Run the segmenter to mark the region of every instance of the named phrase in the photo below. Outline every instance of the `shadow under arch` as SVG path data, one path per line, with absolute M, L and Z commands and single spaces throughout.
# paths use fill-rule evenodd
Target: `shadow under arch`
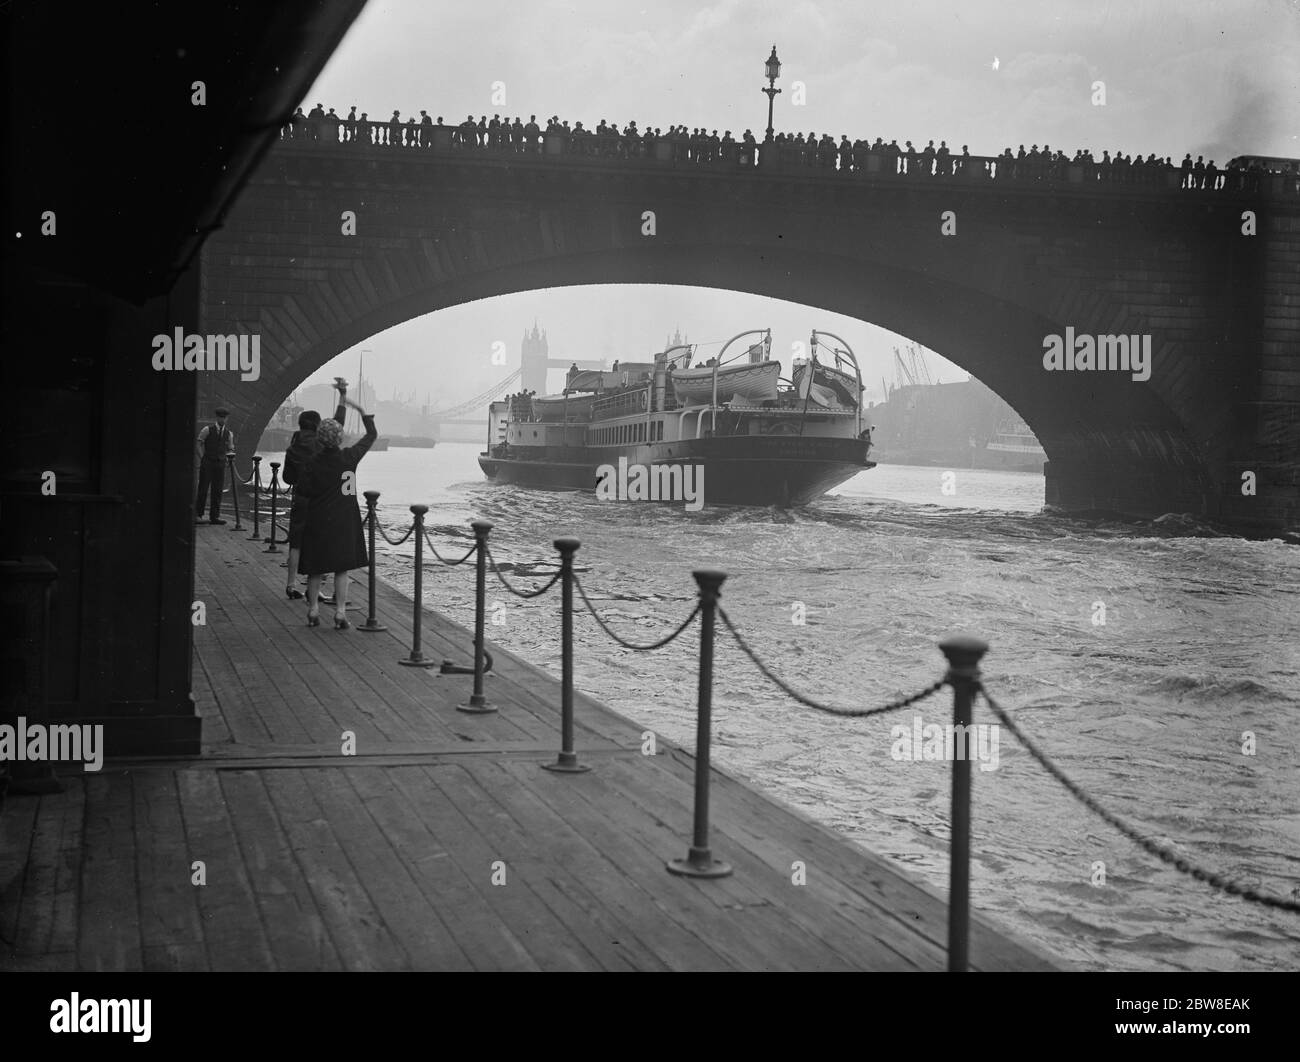
M 256 439 L 286 395 L 338 354 L 389 328 L 448 307 L 526 291 L 600 284 L 676 285 L 769 297 L 862 320 L 915 340 L 973 374 L 1010 405 L 1037 436 L 1049 459 L 1046 502 L 1068 508 L 1091 509 L 1108 507 L 1094 502 L 1086 483 L 1103 482 L 1112 498 L 1117 481 L 1129 484 L 1126 492 L 1140 498 L 1157 482 L 1163 494 L 1204 501 L 1207 477 L 1187 429 L 1161 391 L 1158 378 L 1138 386 L 1126 372 L 1046 372 L 1042 365 L 1043 337 L 1064 332 L 1064 325 L 1026 306 L 901 265 L 792 248 L 775 251 L 759 245 L 648 244 L 644 246 L 584 251 L 496 266 L 463 275 L 409 295 L 370 306 L 334 327 L 308 349 L 291 344 L 243 421 Z

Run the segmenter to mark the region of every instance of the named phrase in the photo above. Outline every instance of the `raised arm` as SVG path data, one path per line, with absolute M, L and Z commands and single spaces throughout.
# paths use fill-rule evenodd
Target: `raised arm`
M 366 433 L 355 443 L 343 451 L 349 457 L 349 463 L 355 465 L 368 451 L 377 438 L 377 431 L 374 421 L 374 415 L 365 412 L 358 404 L 345 399 L 346 405 L 357 410 L 361 417 Z

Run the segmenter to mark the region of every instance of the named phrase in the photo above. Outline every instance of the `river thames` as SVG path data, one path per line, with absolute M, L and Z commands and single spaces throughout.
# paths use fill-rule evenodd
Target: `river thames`
M 405 529 L 413 501 L 430 505 L 427 524 L 442 553 L 459 556 L 471 541 L 470 519 L 492 520 L 492 554 L 521 589 L 539 587 L 554 571 L 553 537 L 570 534 L 582 542 L 576 562 L 582 583 L 606 622 L 632 642 L 653 642 L 686 617 L 696 600 L 692 568 L 713 567 L 728 573 L 721 602 L 756 652 L 801 693 L 837 705 L 864 708 L 918 691 L 945 672 L 937 643 L 952 633 L 972 633 L 991 643 L 982 671 L 988 689 L 1062 769 L 1104 805 L 1192 862 L 1273 895 L 1300 900 L 1300 618 L 1300 549 L 1280 543 L 1192 535 L 1175 522 L 1135 525 L 1073 520 L 1043 513 L 1041 475 L 955 470 L 955 494 L 941 493 L 943 469 L 885 466 L 860 474 L 831 496 L 799 511 L 602 502 L 591 493 L 549 493 L 488 484 L 476 465 L 477 445 L 445 443 L 433 450 L 397 449 L 368 455 L 359 468 L 360 488 L 379 490 L 383 525 Z M 1300 970 L 1300 918 L 1222 895 L 1146 854 L 1074 800 L 1003 730 L 996 770 L 973 770 L 972 904 L 1067 963 L 1092 970 Z M 865 720 L 835 718 L 795 704 L 763 678 L 719 625 L 714 691 L 713 762 L 893 861 L 947 895 L 950 763 L 891 759 L 891 726 L 951 722 L 950 690 L 896 713 Z M 575 685 L 672 742 L 693 749 L 698 627 L 661 650 L 644 654 L 620 648 L 581 611 L 575 618 Z M 512 597 L 488 574 L 489 638 L 559 677 L 558 592 L 529 602 Z M 425 603 L 469 627 L 473 624 L 473 569 L 426 567 Z M 411 543 L 379 547 L 380 576 L 409 594 L 412 583 Z M 976 704 L 976 723 L 996 722 L 985 704 Z

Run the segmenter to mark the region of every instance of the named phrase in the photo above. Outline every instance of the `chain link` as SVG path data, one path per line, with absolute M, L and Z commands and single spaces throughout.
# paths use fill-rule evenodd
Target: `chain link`
M 244 477 L 239 471 L 236 462 L 232 462 L 232 467 L 235 473 L 235 477 L 241 484 L 246 486 L 251 484 L 254 478 L 254 474 L 258 471 L 258 465 L 254 464 L 247 477 Z M 259 487 L 260 485 L 260 476 L 259 478 Z
M 390 537 L 378 520 L 377 513 L 375 510 L 371 510 L 372 515 L 369 519 L 373 519 L 375 528 L 386 542 L 393 546 L 397 546 L 402 544 L 413 534 L 415 527 L 414 522 L 409 526 L 403 535 L 399 538 L 394 539 Z
M 823 704 L 798 692 L 774 674 L 771 670 L 756 654 L 736 629 L 724 609 L 718 605 L 718 614 L 742 650 L 751 660 L 765 677 L 798 703 L 818 711 L 838 716 L 862 718 L 894 711 L 916 703 L 934 694 L 946 684 L 946 679 L 939 680 L 914 695 L 878 707 L 867 709 L 849 709 Z
M 978 688 L 984 699 L 999 720 L 1040 764 L 1050 774 L 1077 800 L 1145 851 L 1178 870 L 1227 893 L 1264 906 L 1300 913 L 1300 903 L 1262 894 L 1199 866 L 1145 837 L 1126 822 L 1104 808 L 1065 775 L 1063 771 L 1024 734 L 981 683 Z
M 478 547 L 476 542 L 469 550 L 466 554 L 459 559 L 454 561 L 449 561 L 440 554 L 434 545 L 427 528 L 422 531 L 426 542 L 436 559 L 447 566 L 457 566 L 463 563 L 476 553 Z
M 548 583 L 539 590 L 528 592 L 515 589 L 498 568 L 489 548 L 485 544 L 486 558 L 491 568 L 499 580 L 509 592 L 521 598 L 528 599 L 539 597 L 549 591 L 560 579 L 563 571 L 557 571 Z
M 626 641 L 611 629 L 599 615 L 588 598 L 576 574 L 574 574 L 574 583 L 584 604 L 602 629 L 617 643 L 626 648 L 638 651 L 651 651 L 667 645 L 684 632 L 694 620 L 701 610 L 698 603 L 685 621 L 673 632 L 657 642 L 647 645 L 640 645 Z

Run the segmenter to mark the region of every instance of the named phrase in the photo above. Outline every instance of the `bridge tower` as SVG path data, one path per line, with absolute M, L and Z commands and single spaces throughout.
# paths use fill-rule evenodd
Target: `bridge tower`
M 536 321 L 531 332 L 525 331 L 521 345 L 521 390 L 532 390 L 540 394 L 546 394 L 549 355 L 546 333 L 539 330 Z

